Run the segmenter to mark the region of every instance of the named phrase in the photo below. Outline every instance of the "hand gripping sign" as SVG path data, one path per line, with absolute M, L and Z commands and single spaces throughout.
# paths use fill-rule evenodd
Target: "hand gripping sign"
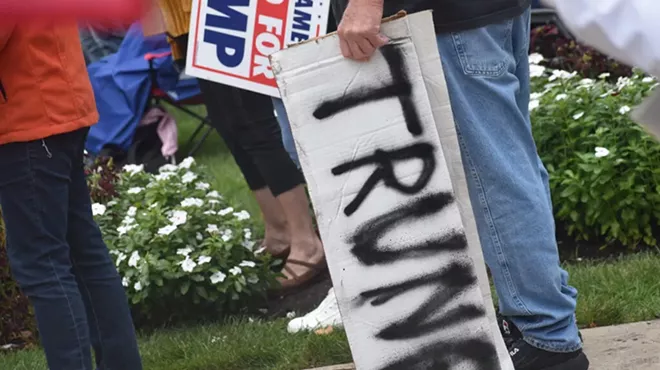
M 273 96 L 280 97 L 268 57 L 288 45 L 313 38 L 326 33 L 330 4 L 330 0 L 193 0 L 186 70 L 185 74 Z

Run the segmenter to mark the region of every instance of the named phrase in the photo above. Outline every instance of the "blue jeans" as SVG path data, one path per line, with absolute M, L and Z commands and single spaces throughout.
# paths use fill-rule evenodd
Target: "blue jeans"
M 281 130 L 283 143 L 286 150 L 289 155 L 298 168 L 300 168 L 300 163 L 292 133 L 287 113 L 282 100 L 278 98 L 273 98 L 273 104 L 275 111 L 277 115 L 277 119 Z
M 538 155 L 531 129 L 529 109 L 530 82 L 528 57 L 530 14 L 529 10 L 519 17 L 478 29 L 437 36 L 437 40 L 458 135 L 470 196 L 486 262 L 492 274 L 498 295 L 500 312 L 511 319 L 522 332 L 526 341 L 537 348 L 557 352 L 573 352 L 581 347 L 575 320 L 577 290 L 568 285 L 568 274 L 560 267 L 551 199 L 547 172 Z
M 41 340 L 50 370 L 92 370 L 93 366 L 90 346 L 94 348 L 98 369 L 103 370 L 142 370 L 135 332 L 126 297 L 117 271 L 92 215 L 90 198 L 83 167 L 83 148 L 87 129 L 35 141 L 0 145 L 0 201 L 7 230 L 7 252 L 14 277 L 34 307 Z

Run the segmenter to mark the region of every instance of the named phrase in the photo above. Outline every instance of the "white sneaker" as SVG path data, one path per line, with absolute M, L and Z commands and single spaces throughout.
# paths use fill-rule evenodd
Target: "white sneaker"
M 304 330 L 311 331 L 329 326 L 338 327 L 342 327 L 343 325 L 336 297 L 333 288 L 331 288 L 327 296 L 316 309 L 304 316 L 291 320 L 288 325 L 288 333 L 297 333 Z

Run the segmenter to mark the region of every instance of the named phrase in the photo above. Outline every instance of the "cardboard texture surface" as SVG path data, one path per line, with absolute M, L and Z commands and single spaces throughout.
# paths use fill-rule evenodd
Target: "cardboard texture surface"
M 660 140 L 660 90 L 656 90 L 637 107 L 632 111 L 631 117 L 643 127 L 652 135 L 657 139 Z
M 326 0 L 234 0 L 227 1 L 192 0 L 192 7 L 186 73 L 192 76 L 272 96 L 279 97 L 279 92 L 268 58 L 271 54 L 291 44 L 314 38 L 326 33 L 330 3 Z
M 341 56 L 337 36 L 333 35 L 295 46 L 272 55 L 271 62 L 291 123 L 303 170 L 308 182 L 336 293 L 357 370 L 395 369 L 514 370 L 497 326 L 485 268 L 467 191 L 452 115 L 441 66 L 430 12 L 422 12 L 385 23 L 382 30 L 392 41 L 367 63 L 352 62 Z

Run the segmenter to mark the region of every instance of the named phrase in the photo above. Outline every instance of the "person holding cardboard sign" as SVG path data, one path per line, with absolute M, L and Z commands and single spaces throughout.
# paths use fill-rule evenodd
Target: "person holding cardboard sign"
M 471 200 L 485 259 L 493 276 L 500 303 L 502 333 L 516 370 L 588 370 L 589 362 L 584 352 L 575 319 L 577 290 L 568 284 L 568 273 L 560 267 L 547 173 L 537 153 L 530 126 L 529 103 L 529 69 L 528 54 L 530 31 L 530 0 L 334 0 L 333 7 L 340 22 L 338 32 L 342 52 L 345 57 L 361 61 L 369 59 L 388 40 L 379 32 L 382 15 L 393 15 L 402 9 L 411 12 L 432 8 L 438 44 L 460 144 Z

